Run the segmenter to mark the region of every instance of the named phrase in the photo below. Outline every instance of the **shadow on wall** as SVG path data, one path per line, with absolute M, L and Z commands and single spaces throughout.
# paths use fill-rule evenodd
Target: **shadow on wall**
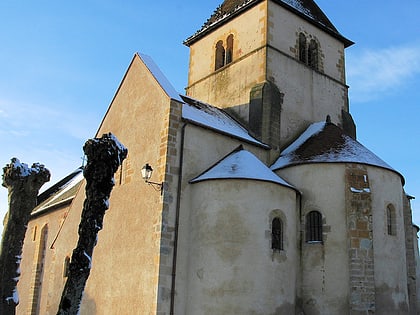
M 84 293 L 81 307 L 80 311 L 80 315 L 93 315 L 97 314 L 96 304 L 94 300 L 95 299 L 90 298 L 88 294 Z

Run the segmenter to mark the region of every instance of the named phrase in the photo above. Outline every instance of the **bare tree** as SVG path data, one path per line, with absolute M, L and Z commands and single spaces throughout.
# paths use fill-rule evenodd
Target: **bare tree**
M 20 264 L 24 239 L 31 212 L 35 208 L 39 191 L 43 184 L 49 181 L 50 177 L 50 172 L 43 165 L 36 163 L 30 168 L 25 164 L 20 162 L 17 158 L 13 158 L 10 163 L 3 168 L 3 186 L 8 189 L 9 209 L 6 219 L 2 240 L 0 252 L 0 314 L 7 315 L 11 315 L 16 313 L 16 307 L 19 303 L 16 285 L 19 279 L 20 273 Z
M 84 169 L 84 176 L 86 180 L 86 198 L 84 202 L 78 233 L 79 237 L 78 243 L 72 254 L 71 261 L 69 267 L 69 275 L 65 284 L 62 295 L 58 312 L 59 315 L 68 314 L 77 314 L 79 310 L 85 285 L 90 273 L 94 246 L 96 245 L 98 232 L 102 229 L 105 211 L 109 208 L 109 197 L 114 185 L 114 175 L 118 168 L 126 157 L 128 152 L 126 148 L 116 139 L 116 137 L 109 133 L 104 135 L 100 138 L 91 139 L 86 142 L 83 149 L 87 157 L 87 164 Z

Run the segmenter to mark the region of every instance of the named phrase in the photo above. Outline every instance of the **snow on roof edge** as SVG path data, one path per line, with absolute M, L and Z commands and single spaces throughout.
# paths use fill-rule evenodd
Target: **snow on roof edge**
M 45 200 L 35 207 L 31 214 L 31 215 L 35 215 L 43 212 L 48 209 L 67 202 L 68 200 L 73 199 L 76 193 L 74 195 L 62 200 L 57 200 L 62 196 L 68 191 L 80 183 L 84 178 L 83 172 L 81 170 L 77 175 L 72 178 L 61 186 L 60 186 L 58 190 L 49 197 L 52 197 Z M 77 171 L 73 172 L 74 173 Z
M 151 57 L 145 54 L 139 53 L 138 54 L 141 59 L 158 82 L 162 88 L 170 98 L 180 102 L 183 103 L 183 101 L 181 97 L 180 98 L 180 93 L 178 93 L 170 82 L 157 65 Z
M 283 156 L 283 154 L 288 154 L 295 150 L 304 143 L 310 138 L 314 136 L 323 130 L 326 124 L 325 120 L 320 122 L 317 122 L 310 125 L 300 136 L 281 152 Z
M 324 161 L 311 160 L 307 161 L 299 161 L 288 163 L 283 164 L 279 166 L 273 167 L 274 165 L 270 167 L 272 170 L 274 172 L 278 170 L 296 166 L 312 164 L 344 164 L 348 163 L 361 164 L 369 166 L 376 167 L 390 171 L 400 176 L 403 185 L 405 185 L 405 179 L 403 175 L 398 171 L 391 167 L 387 167 L 383 165 L 376 164 L 367 162 L 355 161 Z
M 199 108 L 188 103 L 184 103 L 182 109 L 182 118 L 196 125 L 210 129 L 220 133 L 234 137 L 255 145 L 265 148 L 269 148 L 269 146 L 251 136 L 244 127 L 224 111 L 216 107 L 197 101 L 201 104 L 208 106 L 213 112 L 211 113 L 204 110 L 203 108 Z
M 209 180 L 216 180 L 241 179 L 261 181 L 269 182 L 281 185 L 299 192 L 297 189 L 275 173 L 253 154 L 239 146 L 239 147 L 217 162 L 212 166 L 188 182 L 192 184 Z

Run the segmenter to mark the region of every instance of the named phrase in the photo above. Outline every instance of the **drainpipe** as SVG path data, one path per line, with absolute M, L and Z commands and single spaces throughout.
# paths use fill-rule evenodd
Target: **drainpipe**
M 172 266 L 172 275 L 171 292 L 170 315 L 174 315 L 175 299 L 175 287 L 176 287 L 175 283 L 177 262 L 177 256 L 178 234 L 179 223 L 180 207 L 181 191 L 183 168 L 183 159 L 184 145 L 185 129 L 188 123 L 184 123 L 181 129 L 180 157 L 178 182 L 177 191 L 175 220 L 174 239 L 173 261 Z
M 302 299 L 302 293 L 303 269 L 303 259 L 302 254 L 305 230 L 302 231 L 302 194 L 303 193 L 299 192 L 297 193 L 298 211 L 299 211 L 298 218 L 297 226 L 298 230 L 298 236 L 299 246 L 298 244 L 299 252 L 299 267 L 297 271 L 297 279 L 296 291 L 297 301 L 301 301 L 296 306 L 296 310 L 298 310 L 302 312 L 303 315 L 303 307 L 301 297 Z

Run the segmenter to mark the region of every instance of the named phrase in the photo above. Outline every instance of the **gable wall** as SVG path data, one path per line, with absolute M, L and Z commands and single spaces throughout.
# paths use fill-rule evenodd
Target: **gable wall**
M 98 136 L 111 131 L 128 149 L 128 157 L 115 175 L 115 185 L 111 194 L 109 210 L 105 213 L 103 230 L 98 233 L 98 242 L 92 258 L 92 268 L 85 291 L 80 314 L 129 314 L 134 310 L 142 310 L 147 314 L 156 314 L 158 306 L 158 295 L 162 227 L 162 212 L 165 203 L 164 198 L 141 178 L 141 169 L 145 163 L 149 163 L 155 170 L 151 181 L 162 182 L 166 177 L 168 129 L 171 106 L 179 103 L 170 100 L 136 54 L 98 131 Z M 55 245 L 55 263 L 47 264 L 44 269 L 61 276 L 65 256 L 70 255 L 78 240 L 77 230 L 85 197 L 83 185 L 73 201 L 69 214 Z M 49 294 L 41 304 L 41 314 L 56 314 L 64 283 L 60 278 L 49 290 Z
M 121 185 L 112 193 L 110 209 L 105 217 L 104 227 L 109 226 L 107 235 L 99 241 L 94 257 L 104 265 L 93 269 L 92 276 L 97 276 L 99 281 L 91 281 L 87 291 L 100 292 L 97 298 L 102 300 L 98 301 L 103 311 L 97 311 L 119 314 L 128 314 L 134 309 L 141 309 L 146 313 L 156 313 L 158 306 L 158 293 L 163 209 L 165 203 L 163 197 L 149 185 L 145 184 L 141 176 L 141 169 L 147 162 L 155 169 L 151 181 L 159 183 L 165 181 L 169 116 L 171 109 L 171 101 L 136 54 L 136 56 L 99 130 L 98 135 L 112 131 L 128 149 L 128 156 L 122 167 L 123 174 Z M 112 269 L 112 275 L 105 282 L 102 278 L 101 270 Z M 109 258 L 110 251 L 113 254 L 110 267 Z

